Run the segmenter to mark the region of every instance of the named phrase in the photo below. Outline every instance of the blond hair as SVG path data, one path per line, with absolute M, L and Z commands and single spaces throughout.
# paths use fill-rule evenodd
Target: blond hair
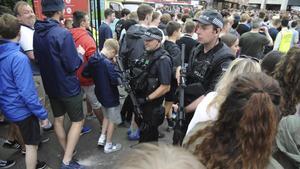
M 244 22 L 248 21 L 250 17 L 247 13 L 243 13 L 241 16 L 240 22 Z
M 215 90 L 217 93 L 216 97 L 214 98 L 208 106 L 207 109 L 210 109 L 211 106 L 215 106 L 218 110 L 220 106 L 224 101 L 228 93 L 231 86 L 231 84 L 235 78 L 239 75 L 244 73 L 255 72 L 261 72 L 261 67 L 259 63 L 249 58 L 238 58 L 231 62 L 231 63 L 225 73 L 222 75 L 215 88 Z
M 115 39 L 110 38 L 112 39 L 107 39 L 104 44 L 104 48 L 108 49 L 109 50 L 115 50 L 117 54 L 119 50 L 119 44 L 117 40 Z
M 133 151 L 135 152 L 130 153 L 128 156 L 126 155 L 117 166 L 116 169 L 206 169 L 197 159 L 197 158 L 183 148 L 165 145 L 161 145 L 157 146 L 152 144 L 143 144 L 138 148 Z
M 20 15 L 19 11 L 21 7 L 22 8 L 24 6 L 30 6 L 27 2 L 23 1 L 18 1 L 15 5 L 13 10 L 14 10 L 15 17 L 16 16 Z

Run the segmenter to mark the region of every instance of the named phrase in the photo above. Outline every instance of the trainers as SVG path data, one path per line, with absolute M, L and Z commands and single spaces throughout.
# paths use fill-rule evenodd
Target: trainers
M 54 125 L 53 125 L 49 128 L 43 128 L 43 131 L 46 132 L 50 132 L 54 131 Z
M 21 147 L 20 144 L 16 143 L 18 142 L 14 140 L 15 141 L 5 140 L 4 144 L 3 145 L 4 148 L 15 149 L 19 149 Z
M 136 141 L 140 139 L 140 131 L 138 128 L 136 131 L 131 133 L 128 135 L 128 139 L 131 141 Z
M 3 169 L 8 168 L 9 168 L 15 165 L 16 162 L 12 160 L 0 160 L 0 168 L 5 168 Z
M 126 97 L 126 95 L 120 94 L 119 95 L 119 99 L 125 99 Z
M 36 169 L 45 169 L 47 166 L 45 162 L 41 161 L 37 161 Z
M 70 165 L 67 165 L 62 162 L 60 169 L 84 169 L 86 168 L 75 161 L 72 161 L 68 164 Z
M 131 128 L 128 128 L 127 133 L 127 135 L 130 135 L 132 131 L 131 132 Z
M 81 131 L 80 135 L 83 135 L 88 133 L 92 131 L 91 127 L 84 126 Z
M 105 145 L 104 149 L 104 153 L 110 153 L 115 152 L 121 150 L 122 146 L 122 145 L 118 143 L 116 144 L 112 144 L 109 146 L 110 145 Z
M 86 115 L 86 119 L 89 120 L 91 120 L 96 119 L 96 115 L 94 115 L 93 113 L 89 115 Z
M 26 150 L 24 149 L 20 149 L 20 151 L 22 155 L 26 155 Z
M 98 140 L 98 146 L 104 146 L 106 141 L 105 137 L 103 138 L 100 136 Z
M 49 141 L 51 139 L 47 136 L 43 135 L 41 137 L 41 143 L 45 143 Z
M 158 139 L 159 138 L 164 138 L 165 136 L 165 134 L 159 131 Z

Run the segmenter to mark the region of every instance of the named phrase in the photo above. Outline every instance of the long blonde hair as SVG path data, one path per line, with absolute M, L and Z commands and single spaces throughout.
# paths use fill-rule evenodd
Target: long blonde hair
M 161 144 L 157 146 L 152 144 L 143 144 L 139 146 L 139 147 L 129 154 L 125 155 L 118 163 L 114 169 L 207 169 L 201 162 L 197 160 L 196 156 L 195 156 L 186 150 L 180 147 L 176 147 L 169 145 L 163 145 Z
M 216 96 L 208 106 L 207 108 L 207 112 L 211 107 L 211 106 L 215 106 L 218 110 L 220 106 L 224 101 L 229 91 L 231 84 L 235 78 L 239 75 L 243 73 L 252 72 L 261 72 L 261 67 L 259 63 L 249 58 L 238 58 L 231 62 L 231 63 L 226 71 L 221 77 L 217 84 L 216 85 L 215 90 L 218 94 Z

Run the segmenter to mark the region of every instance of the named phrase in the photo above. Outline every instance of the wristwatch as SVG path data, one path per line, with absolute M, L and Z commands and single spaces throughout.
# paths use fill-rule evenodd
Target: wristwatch
M 146 98 L 146 101 L 150 101 L 150 99 L 148 95 Z

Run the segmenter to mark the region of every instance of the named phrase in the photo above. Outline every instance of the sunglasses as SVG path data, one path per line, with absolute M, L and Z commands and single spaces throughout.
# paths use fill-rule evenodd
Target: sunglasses
M 245 55 L 241 55 L 237 58 L 241 58 L 250 59 L 258 63 L 260 63 L 260 60 L 257 58 Z

